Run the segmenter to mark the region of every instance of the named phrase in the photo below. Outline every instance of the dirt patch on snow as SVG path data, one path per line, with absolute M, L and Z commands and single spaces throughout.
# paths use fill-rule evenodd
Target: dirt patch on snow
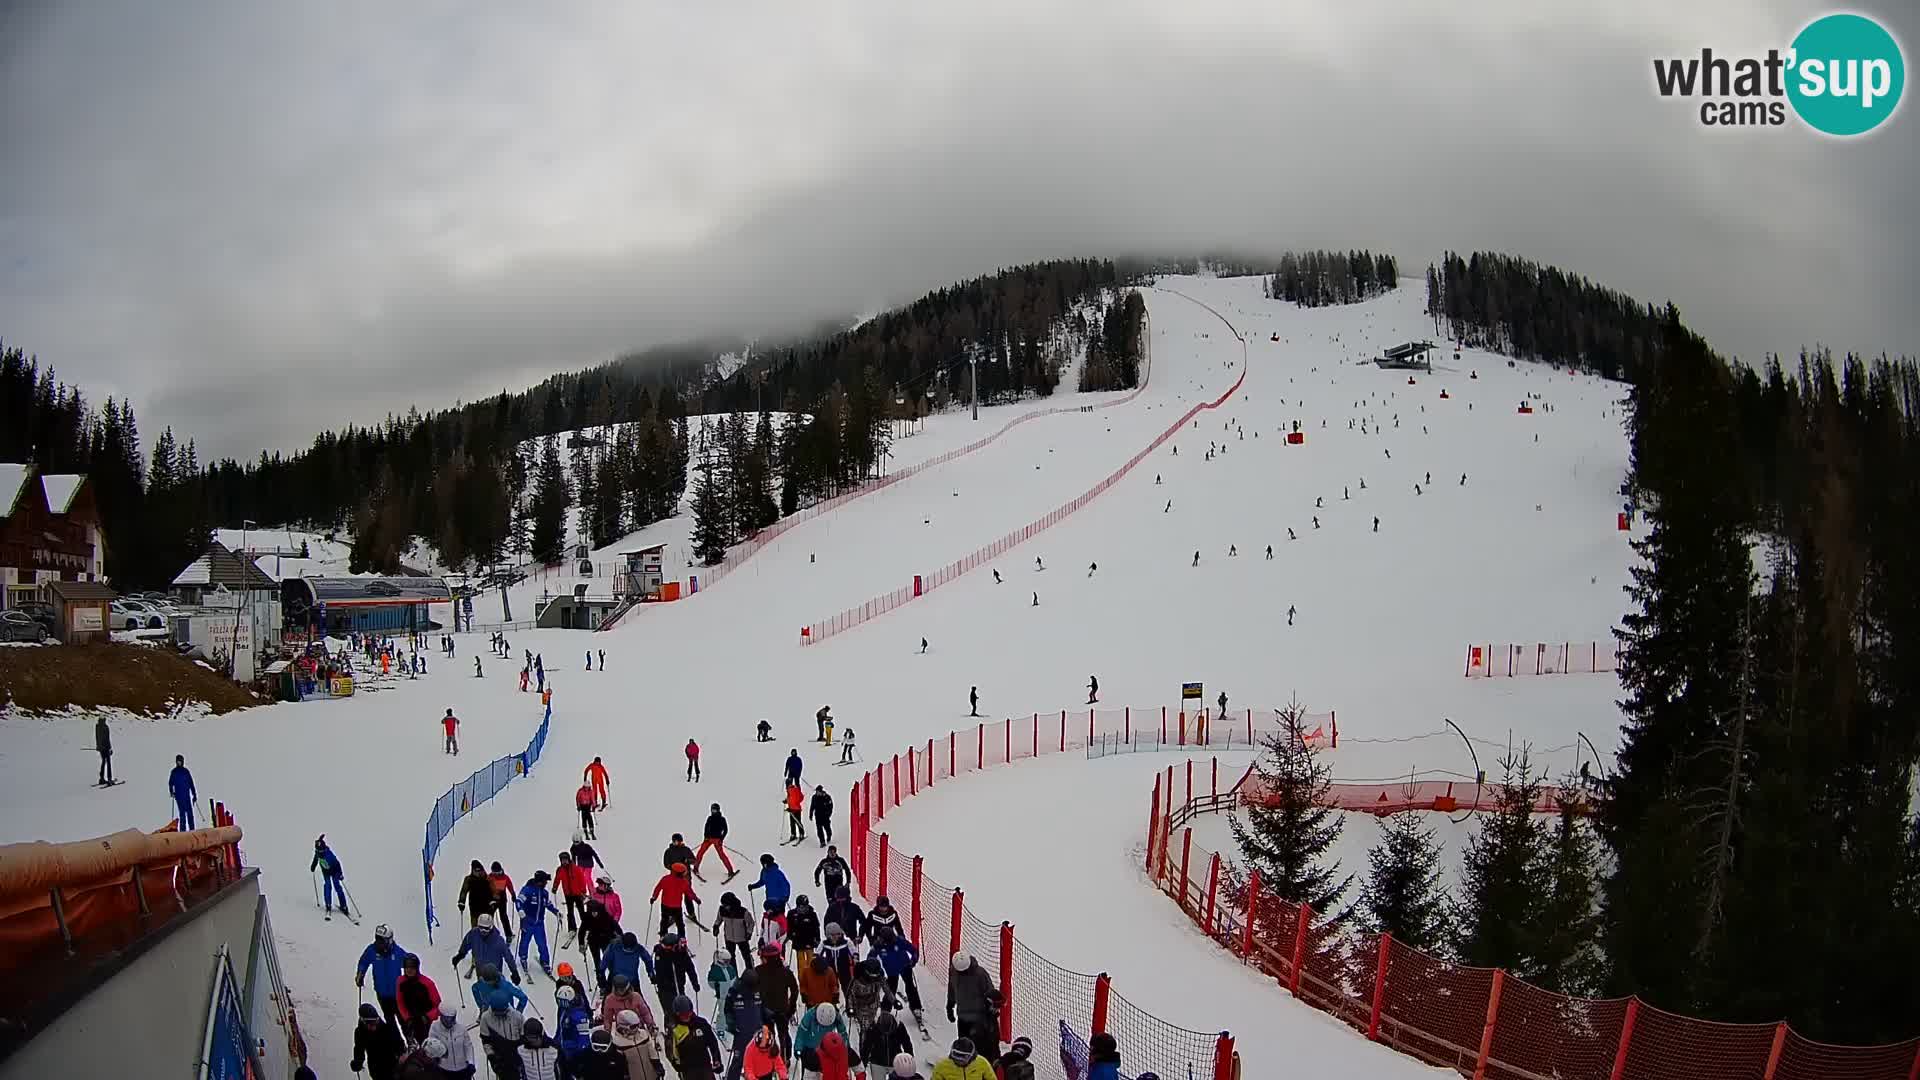
M 73 709 L 116 708 L 147 716 L 171 715 L 183 707 L 201 706 L 206 713 L 218 714 L 263 703 L 261 698 L 202 665 L 163 648 L 121 644 L 77 646 L 54 645 L 0 649 L 0 712 L 47 713 Z

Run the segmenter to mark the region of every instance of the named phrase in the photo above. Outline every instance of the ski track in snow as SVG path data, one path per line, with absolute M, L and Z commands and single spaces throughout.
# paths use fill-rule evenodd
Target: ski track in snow
M 1434 337 L 1415 281 L 1366 304 L 1308 311 L 1262 298 L 1258 279 L 1181 278 L 1165 283 L 1217 309 L 1246 335 L 1250 368 L 1240 393 L 1186 429 L 1085 509 L 997 561 L 1003 586 L 984 568 L 816 649 L 798 647 L 799 626 L 907 582 L 1037 517 L 1095 484 L 1195 403 L 1215 397 L 1237 377 L 1241 346 L 1213 314 L 1182 297 L 1151 289 L 1154 377 L 1137 401 L 1111 409 L 1034 420 L 979 451 L 797 526 L 707 594 L 636 613 L 608 634 L 536 630 L 511 634 L 512 660 L 493 660 L 476 634 L 419 680 L 389 680 L 351 700 L 282 704 L 188 722 L 115 719 L 116 768 L 130 783 L 97 791 L 88 721 L 11 718 L 0 724 L 0 840 L 73 839 L 167 821 L 166 768 L 184 752 L 202 794 L 230 804 L 272 904 L 286 972 L 321 1075 L 341 1075 L 350 1052 L 353 965 L 376 923 L 387 922 L 450 998 L 471 999 L 449 965 L 462 925 L 453 902 L 467 859 L 501 860 L 517 885 L 567 844 L 580 768 L 602 754 L 612 774 L 612 805 L 598 831 L 634 924 L 643 918 L 669 833 L 697 835 L 710 800 L 726 806 L 736 850 L 775 852 L 805 893 L 817 848 L 781 849 L 780 768 L 789 747 L 801 746 L 809 783 L 827 783 L 843 820 L 852 770 L 832 767 L 840 751 L 807 746 L 812 712 L 827 702 L 870 759 L 964 726 L 969 685 L 990 717 L 1073 708 L 1096 673 L 1108 704 L 1175 705 L 1183 679 L 1242 702 L 1339 710 L 1342 744 L 1332 762 L 1343 779 L 1472 767 L 1458 739 L 1364 742 L 1432 733 L 1449 717 L 1478 738 L 1563 747 L 1582 731 L 1606 752 L 1615 741 L 1617 682 L 1605 674 L 1471 682 L 1461 677 L 1467 642 L 1606 639 L 1623 606 L 1630 551 L 1613 525 L 1626 458 L 1617 403 L 1623 387 L 1469 350 L 1414 378 L 1355 363 L 1402 339 Z M 1012 920 L 1026 945 L 1068 968 L 1113 971 L 1119 991 L 1175 1025 L 1235 1032 L 1252 1076 L 1267 1062 L 1332 1074 L 1431 1075 L 1274 991 L 1209 948 L 1133 867 L 1153 769 L 1179 759 L 1151 754 L 1112 762 L 1059 758 L 967 777 L 915 801 L 886 823 L 939 881 L 964 885 L 982 918 Z M 444 927 L 425 945 L 419 842 L 434 799 L 487 760 L 522 749 L 540 719 L 535 695 L 516 692 L 521 649 L 540 651 L 556 683 L 553 730 L 541 765 L 455 826 L 439 853 L 433 900 Z M 896 467 L 966 444 L 1026 409 L 1103 400 L 1090 394 L 936 419 L 897 451 Z M 366 925 L 321 921 L 305 868 L 320 832 L 339 853 Z M 449 706 L 463 719 L 460 756 L 442 755 L 437 717 Z M 705 782 L 686 784 L 681 744 L 701 740 Z M 1555 411 L 1515 415 L 1525 394 L 1541 393 Z M 582 671 L 587 648 L 606 650 L 613 671 Z M 644 532 L 684 543 L 684 517 Z M 1308 442 L 1285 447 L 1281 428 L 1298 419 Z M 753 742 L 759 717 L 774 722 L 775 743 Z M 1569 751 L 1547 757 L 1556 772 L 1573 767 Z M 1050 1032 L 1031 1032 L 1047 1058 Z M 529 988 L 549 1008 L 550 986 Z

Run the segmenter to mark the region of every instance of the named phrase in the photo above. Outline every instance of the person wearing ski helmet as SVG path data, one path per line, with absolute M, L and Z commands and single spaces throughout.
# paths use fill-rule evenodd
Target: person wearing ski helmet
M 593 1026 L 593 1017 L 584 996 L 570 986 L 558 986 L 555 991 L 555 1027 L 554 1038 L 560 1050 L 563 1063 L 568 1073 L 577 1071 L 570 1067 L 588 1048 L 589 1037 Z
M 467 1031 L 460 1022 L 460 1007 L 456 1004 L 443 1002 L 436 1021 L 430 1027 L 426 1043 L 439 1042 L 440 1050 L 435 1063 L 440 1075 L 435 1080 L 472 1080 L 476 1070 L 471 1039 Z
M 1087 1080 L 1120 1080 L 1119 1074 L 1120 1058 L 1116 1041 L 1110 1033 L 1102 1032 L 1093 1035 L 1089 1042 L 1089 1051 Z
M 791 884 L 773 856 L 769 853 L 763 853 L 760 857 L 761 872 L 757 880 L 749 885 L 749 892 L 758 889 L 765 889 L 765 900 L 776 905 L 777 909 L 784 912 L 786 904 L 791 894 Z
M 953 1041 L 948 1055 L 935 1065 L 930 1080 L 996 1080 L 993 1067 L 976 1052 L 976 1048 L 971 1039 L 961 1036 Z
M 396 983 L 395 996 L 401 1029 L 410 1042 L 419 1042 L 427 1036 L 433 1021 L 439 1018 L 441 999 L 436 986 L 431 979 L 421 972 L 419 957 L 408 953 L 401 959 L 401 974 Z
M 340 861 L 335 853 L 329 848 L 324 834 L 316 839 L 309 872 L 318 869 L 321 875 L 325 911 L 330 915 L 337 898 L 338 908 L 344 914 L 350 914 L 344 884 L 344 872 Z
M 902 1053 L 895 1056 L 891 1070 L 884 1075 L 891 1080 L 926 1080 L 918 1070 L 916 1061 L 910 1053 Z
M 521 976 L 508 943 L 495 927 L 491 915 L 482 914 L 474 926 L 464 937 L 460 948 L 453 958 L 453 965 L 457 969 L 464 958 L 470 953 L 474 956 L 476 965 L 491 964 L 497 968 L 503 966 L 513 973 L 513 980 L 517 983 Z
M 719 1045 L 709 1022 L 695 1014 L 692 1000 L 683 994 L 672 999 L 666 1031 L 666 1054 L 682 1080 L 716 1080 L 723 1066 Z
M 798 1002 L 798 982 L 784 962 L 782 950 L 777 946 L 770 944 L 762 947 L 760 964 L 753 970 L 767 1023 L 773 1026 L 779 1037 L 784 1056 L 792 1056 L 791 1028 Z
M 1035 1080 L 1035 1068 L 1031 1060 L 1032 1052 L 1032 1041 L 1024 1035 L 1014 1039 L 1008 1050 L 1002 1054 L 998 1066 L 1003 1074 L 1001 1080 Z M 1148 1073 L 1137 1080 L 1144 1080 Z
M 518 1072 L 518 1046 L 523 1027 L 524 994 L 520 997 L 521 1007 L 515 1008 L 515 999 L 502 989 L 481 994 L 481 1010 L 478 1025 L 483 1050 L 494 1076 L 516 1076 Z
M 513 907 L 515 892 L 513 882 L 504 870 L 502 864 L 496 860 L 491 865 L 488 877 L 492 893 L 491 909 L 506 939 L 511 942 L 514 936 L 509 910 Z
M 588 1046 L 572 1064 L 572 1080 L 633 1080 L 624 1055 L 613 1047 L 612 1033 L 607 1027 L 595 1028 L 590 1034 Z
M 578 919 L 584 917 L 586 904 L 591 892 L 591 881 L 589 869 L 577 863 L 571 851 L 561 851 L 558 856 L 558 865 L 553 876 L 563 898 L 567 915 L 568 930 L 570 935 L 578 931 Z
M 879 960 L 887 977 L 890 993 L 897 994 L 900 986 L 904 982 L 906 1000 L 917 1021 L 922 1018 L 922 1003 L 913 972 L 919 958 L 918 950 L 902 936 L 883 926 L 876 934 L 871 957 Z
M 587 946 L 594 970 L 601 970 L 604 953 L 618 941 L 622 934 L 621 928 L 601 902 L 590 898 L 586 905 L 586 915 L 582 922 L 581 935 Z
M 561 1049 L 547 1035 L 544 1024 L 537 1018 L 525 1018 L 517 1052 L 519 1063 L 518 1080 L 565 1080 L 569 1075 L 562 1061 Z
M 353 1054 L 350 1064 L 351 1071 L 357 1074 L 364 1069 L 371 1080 L 394 1080 L 399 1060 L 404 1050 L 404 1043 L 397 1029 L 381 1017 L 379 1010 L 372 1003 L 361 1003 L 358 1012 L 358 1019 L 353 1036 Z
M 737 980 L 739 973 L 728 950 L 720 949 L 713 954 L 706 972 L 706 982 L 712 991 L 714 1002 L 724 1002 L 731 985 Z M 724 1009 L 716 1009 L 713 1022 L 717 1035 L 726 1041 L 731 1033 L 728 1015 Z
M 382 923 L 375 929 L 373 941 L 363 951 L 359 958 L 354 981 L 357 988 L 364 988 L 366 974 L 371 967 L 373 973 L 375 994 L 382 1013 L 387 1022 L 398 1027 L 399 1019 L 396 998 L 396 985 L 401 973 L 402 960 L 407 956 L 406 950 L 398 946 L 389 927 Z
M 662 1069 L 655 1055 L 654 1044 L 659 1032 L 650 1021 L 643 1025 L 639 1014 L 630 1010 L 618 1013 L 611 1027 L 613 1047 L 626 1061 L 628 1080 L 662 1080 Z
M 599 868 L 604 869 L 605 865 L 603 860 L 581 830 L 575 829 L 572 834 L 569 851 L 573 862 L 589 871 Z
M 728 831 L 728 824 L 721 810 L 720 804 L 716 802 L 710 805 L 710 813 L 703 830 L 703 840 L 692 861 L 693 873 L 698 874 L 701 861 L 709 850 L 716 852 L 729 877 L 737 873 L 728 856 L 724 842 Z
M 654 981 L 664 1008 L 678 995 L 698 987 L 699 977 L 684 939 L 677 933 L 665 932 L 654 950 Z
M 830 1033 L 837 1033 L 843 1042 L 848 1038 L 846 1022 L 837 1005 L 826 1001 L 801 1013 L 793 1041 L 794 1050 L 805 1068 L 815 1072 L 820 1071 L 820 1049 L 822 1040 Z
M 804 963 L 820 943 L 822 927 L 818 914 L 812 908 L 809 900 L 804 894 L 795 898 L 794 907 L 787 914 L 787 934 L 799 960 Z
M 484 1008 L 494 995 L 504 994 L 515 1009 L 523 1012 L 529 1007 L 529 1000 L 523 990 L 515 983 L 503 979 L 497 965 L 490 963 L 477 965 L 475 981 L 472 988 L 472 995 L 477 1005 Z
M 615 974 L 609 981 L 609 986 L 601 1001 L 600 1020 L 604 1026 L 612 1027 L 621 1012 L 631 1011 L 638 1017 L 643 1026 L 651 1030 L 657 1029 L 652 1009 L 641 989 L 626 974 Z
M 664 870 L 671 871 L 677 863 L 690 867 L 696 862 L 694 851 L 686 844 L 683 834 L 676 832 L 671 835 L 669 844 L 663 849 L 662 862 Z
M 663 934 L 676 929 L 681 935 L 687 932 L 684 910 L 692 909 L 697 920 L 697 909 L 700 898 L 692 889 L 687 862 L 674 862 L 656 884 L 650 899 L 659 903 L 661 911 L 659 932 Z
M 614 889 L 614 880 L 608 872 L 603 869 L 596 873 L 591 899 L 596 900 L 602 904 L 616 923 L 622 920 L 624 912 L 623 902 L 620 896 Z
M 843 990 L 851 983 L 854 956 L 856 951 L 854 944 L 845 934 L 839 923 L 830 921 L 823 926 L 823 938 L 816 952 L 818 956 L 825 958 L 834 971 L 836 978 Z
M 748 1080 L 765 1080 L 770 1077 L 786 1080 L 789 1076 L 786 1058 L 782 1055 L 776 1033 L 769 1027 L 763 1026 L 751 1035 L 740 1058 L 743 1070 L 741 1074 Z
M 728 891 L 722 894 L 715 918 L 714 931 L 726 949 L 739 954 L 741 971 L 750 969 L 754 962 L 752 941 L 754 936 L 754 919 L 735 892 Z

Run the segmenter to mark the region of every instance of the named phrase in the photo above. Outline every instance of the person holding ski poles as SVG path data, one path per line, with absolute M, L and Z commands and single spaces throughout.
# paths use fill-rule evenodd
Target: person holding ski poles
M 749 885 L 749 892 L 765 888 L 765 901 L 774 906 L 776 912 L 783 912 L 792 890 L 789 880 L 770 853 L 764 853 L 760 858 L 761 872 L 757 880 Z
M 176 763 L 169 776 L 168 789 L 177 809 L 176 826 L 179 831 L 191 831 L 194 827 L 194 803 L 197 792 L 191 773 L 185 765 L 183 755 L 176 755 Z
M 583 782 L 590 784 L 594 798 L 594 810 L 606 810 L 608 803 L 607 799 L 609 783 L 608 773 L 600 756 L 595 756 L 583 772 Z
M 696 782 L 701 778 L 699 761 L 700 749 L 695 739 L 690 737 L 685 746 L 685 754 L 687 761 L 687 781 Z
M 736 871 L 727 854 L 724 842 L 728 831 L 728 825 L 719 803 L 713 803 L 703 831 L 703 840 L 695 854 L 692 865 L 693 872 L 698 875 L 701 861 L 709 850 L 715 850 L 730 879 Z
M 798 754 L 796 749 L 790 749 L 790 753 L 785 763 L 785 778 L 788 784 L 800 784 L 803 768 L 803 761 Z
M 822 784 L 816 786 L 809 805 L 809 813 L 814 822 L 818 843 L 824 847 L 832 841 L 832 824 L 833 800 Z
M 401 974 L 402 962 L 409 954 L 398 945 L 388 925 L 382 924 L 376 927 L 373 941 L 363 951 L 359 958 L 354 979 L 356 988 L 364 988 L 366 975 L 371 967 L 374 978 L 374 987 L 381 1012 L 389 1024 L 400 1027 L 397 986 Z
M 580 828 L 586 839 L 596 839 L 593 818 L 595 796 L 591 786 L 583 782 L 576 792 L 575 801 L 580 820 Z
M 788 815 L 789 839 L 796 844 L 804 840 L 805 831 L 802 819 L 802 812 L 805 800 L 802 790 L 796 779 L 789 778 L 784 799 L 784 805 Z
M 561 913 L 553 903 L 547 887 L 549 876 L 545 870 L 538 870 L 519 890 L 517 901 L 522 920 L 518 953 L 521 970 L 528 970 L 530 946 L 537 943 L 541 968 L 551 975 L 551 959 L 545 926 L 545 914 L 552 913 L 558 918 Z
M 457 729 L 459 722 L 452 709 L 448 708 L 441 722 L 444 730 L 444 752 L 449 754 L 458 755 Z
M 324 909 L 329 919 L 333 910 L 334 899 L 337 894 L 341 913 L 350 915 L 343 883 L 344 873 L 340 861 L 327 844 L 323 833 L 315 842 L 313 855 L 310 865 L 310 874 L 317 869 L 321 872 L 323 893 L 325 900 Z
M 591 887 L 591 878 L 587 868 L 576 863 L 569 851 L 561 851 L 558 856 L 558 865 L 554 877 L 564 898 L 567 917 L 568 935 L 562 945 L 562 949 L 570 944 L 579 927 L 579 919 L 584 918 L 586 905 Z
M 693 891 L 687 865 L 682 862 L 675 862 L 667 874 L 660 878 L 651 895 L 650 902 L 657 902 L 661 905 L 660 934 L 666 934 L 671 927 L 684 936 L 688 931 L 682 909 L 696 907 L 696 921 L 699 898 Z

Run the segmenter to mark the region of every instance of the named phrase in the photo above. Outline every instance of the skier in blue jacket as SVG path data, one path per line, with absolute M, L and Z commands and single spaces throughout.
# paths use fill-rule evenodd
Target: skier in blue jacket
M 401 963 L 408 953 L 396 943 L 392 932 L 387 925 L 381 924 L 375 929 L 373 942 L 367 946 L 359 958 L 355 978 L 356 987 L 363 987 L 366 974 L 371 967 L 374 978 L 374 988 L 382 1011 L 388 1022 L 397 1029 L 401 1027 L 397 1009 L 397 981 L 401 973 Z
M 340 861 L 327 844 L 323 833 L 315 842 L 314 854 L 310 864 L 310 873 L 317 869 L 321 872 L 326 915 L 329 919 L 334 907 L 334 903 L 337 895 L 339 909 L 344 915 L 349 913 L 346 895 L 343 884 L 344 872 Z
M 491 915 L 482 914 L 464 937 L 460 948 L 452 960 L 457 971 L 461 961 L 471 952 L 474 957 L 475 968 L 490 964 L 496 968 L 504 967 L 511 972 L 516 983 L 521 979 L 520 969 L 515 963 L 511 948 L 502 934 L 496 929 Z
M 571 986 L 561 986 L 556 989 L 557 1009 L 555 1039 L 563 1059 L 572 1075 L 579 1075 L 578 1062 L 588 1049 L 593 1020 L 591 1013 L 577 991 Z
M 522 970 L 528 970 L 529 943 L 537 943 L 541 967 L 551 975 L 549 946 L 545 929 L 545 915 L 550 912 L 558 918 L 561 913 L 553 903 L 546 886 L 549 876 L 545 870 L 537 871 L 520 889 L 517 901 L 522 921 L 518 953 Z
M 489 1009 L 493 1000 L 503 994 L 516 1009 L 524 1012 L 529 1007 L 529 998 L 517 984 L 502 979 L 497 966 L 490 964 L 480 964 L 477 969 L 478 976 L 472 987 L 472 993 L 477 1005 L 483 1009 Z
M 600 974 L 602 986 L 610 985 L 615 975 L 625 975 L 632 985 L 641 985 L 640 972 L 645 971 L 647 985 L 654 981 L 654 965 L 650 951 L 641 945 L 635 933 L 629 931 L 622 934 L 618 941 L 605 949 L 601 959 Z
M 907 1002 L 917 1022 L 924 1024 L 922 1004 L 914 977 L 914 970 L 919 958 L 917 950 L 905 937 L 884 926 L 876 935 L 871 957 L 879 960 L 888 979 L 890 996 L 897 993 L 899 982 L 904 979 Z
M 785 774 L 787 782 L 791 784 L 799 784 L 803 768 L 803 762 L 796 749 L 790 749 L 790 754 L 785 763 Z
M 177 828 L 181 831 L 191 831 L 194 827 L 194 803 L 197 792 L 191 773 L 185 765 L 183 755 L 176 755 L 176 763 L 169 776 L 168 789 L 175 803 L 177 811 Z
M 762 869 L 758 879 L 749 885 L 749 890 L 765 888 L 766 892 L 765 900 L 776 904 L 783 912 L 791 893 L 791 885 L 788 879 L 771 854 L 763 854 L 759 857 Z

